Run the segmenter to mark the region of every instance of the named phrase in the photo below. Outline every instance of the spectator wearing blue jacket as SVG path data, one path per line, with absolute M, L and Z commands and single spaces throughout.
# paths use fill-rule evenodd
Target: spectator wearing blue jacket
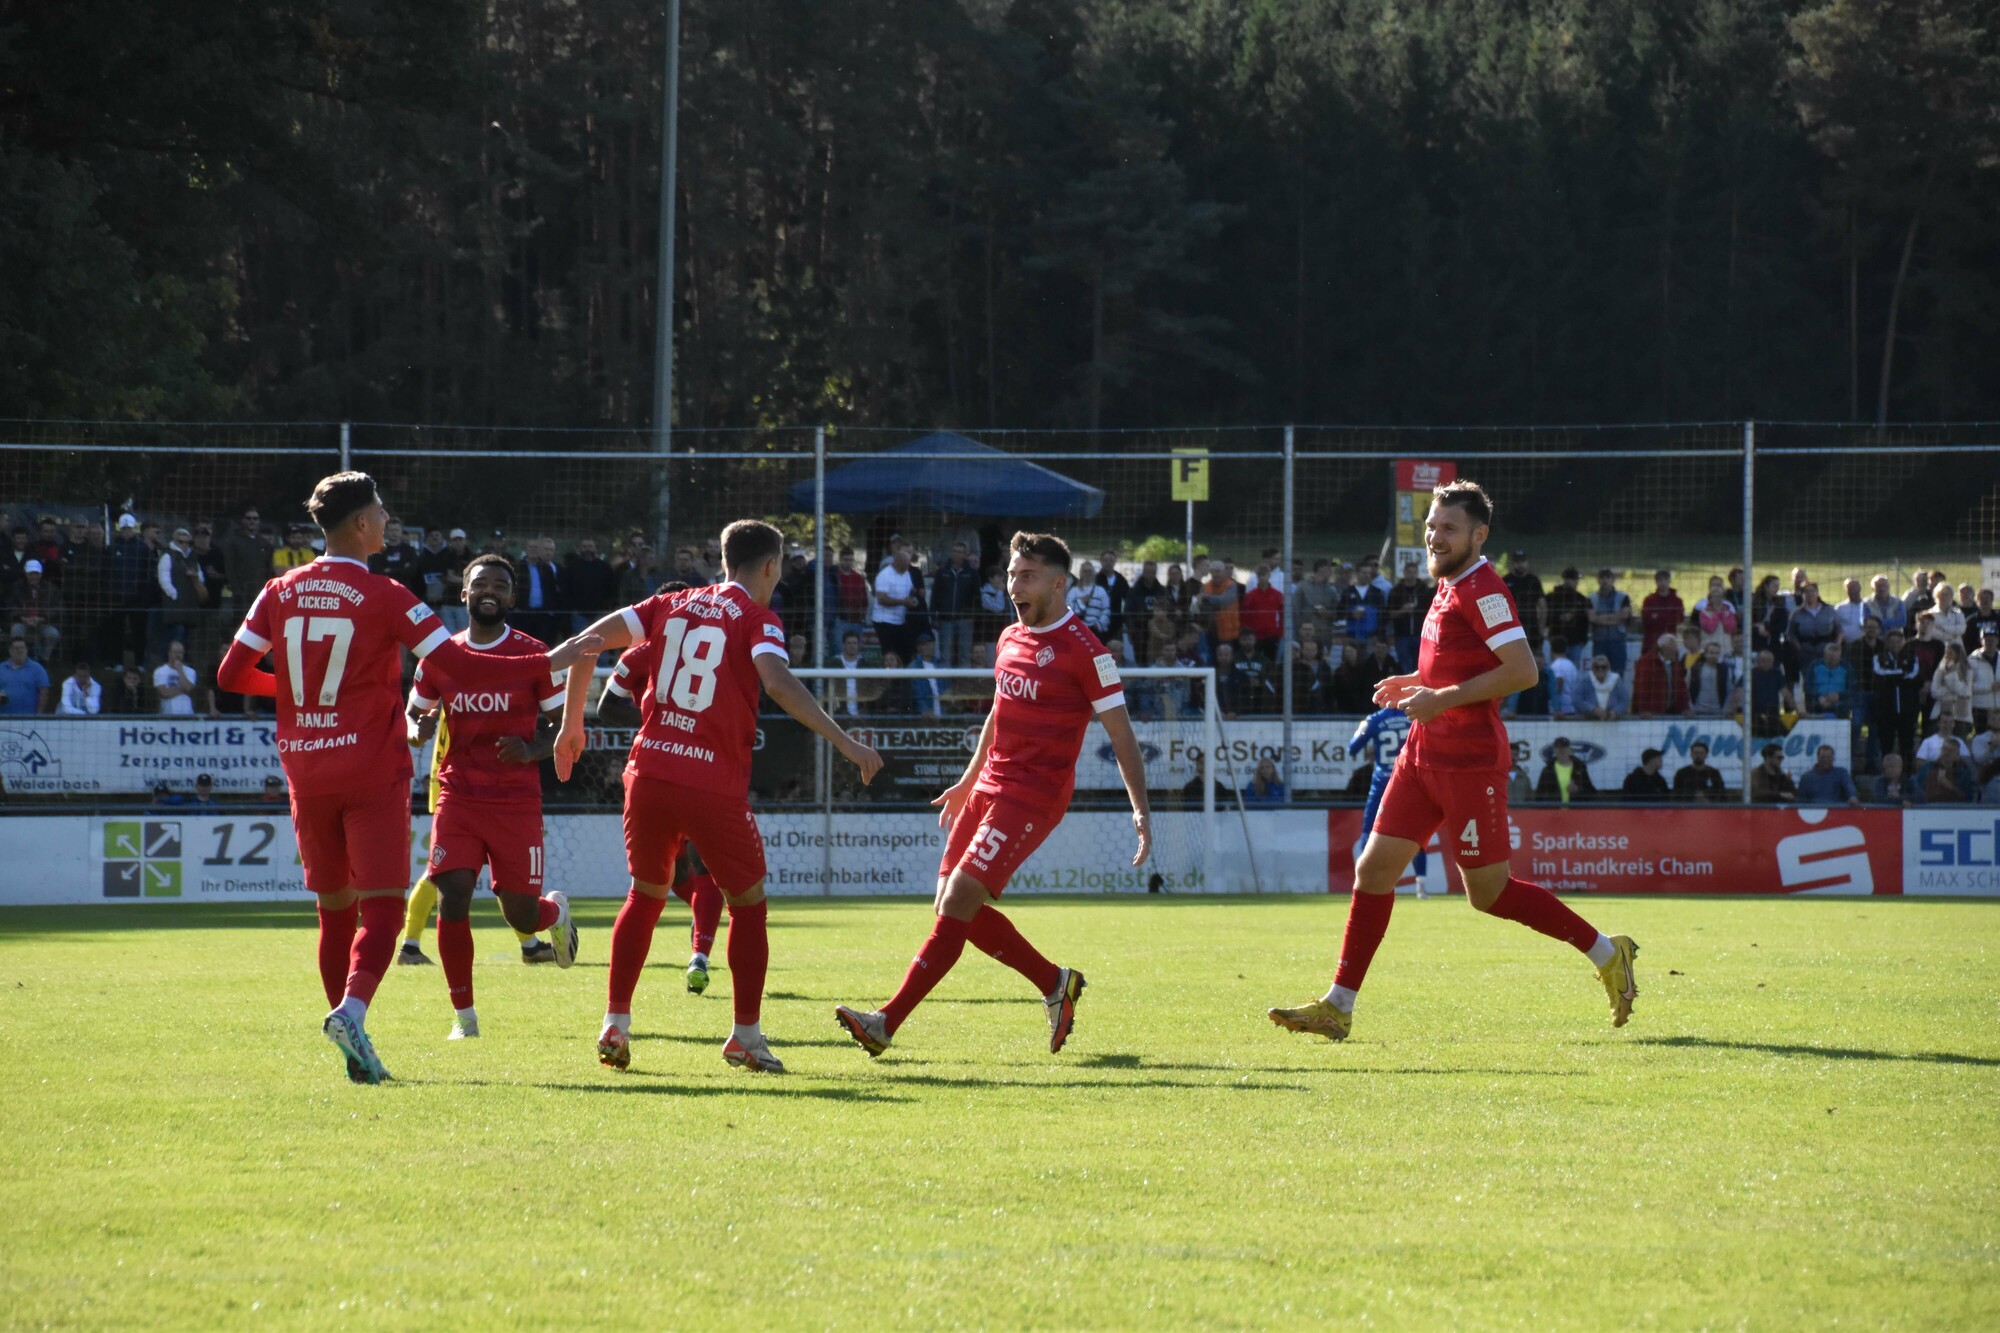
M 1822 744 L 1817 748 L 1814 765 L 1798 778 L 1796 786 L 1799 804 L 1809 806 L 1832 806 L 1838 804 L 1858 807 L 1861 803 L 1855 782 L 1847 769 L 1834 764 L 1835 753 L 1832 745 Z

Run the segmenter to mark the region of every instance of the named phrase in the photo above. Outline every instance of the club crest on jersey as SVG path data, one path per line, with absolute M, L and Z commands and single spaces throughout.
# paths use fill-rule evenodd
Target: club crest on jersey
M 1037 667 L 1046 667 L 1053 661 L 1056 654 L 1053 645 L 1042 646 L 1038 652 L 1035 659 Z
M 433 865 L 441 865 L 446 857 L 446 851 L 441 845 L 434 842 L 430 859 Z

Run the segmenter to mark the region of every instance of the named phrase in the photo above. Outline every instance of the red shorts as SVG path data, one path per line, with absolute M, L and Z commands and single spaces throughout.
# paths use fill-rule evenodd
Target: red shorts
M 939 878 L 946 879 L 955 871 L 962 871 L 997 898 L 1015 871 L 1042 843 L 1061 820 L 1061 812 L 1050 813 L 1038 807 L 1010 801 L 989 792 L 974 790 L 952 824 L 939 869 Z
M 1512 851 L 1507 802 L 1507 772 L 1499 770 L 1456 770 L 1419 767 L 1399 761 L 1385 789 L 1372 831 L 1411 841 L 1423 847 L 1442 824 L 1444 846 L 1460 867 L 1471 868 L 1508 861 Z
M 307 888 L 318 895 L 351 888 L 362 891 L 408 888 L 412 821 L 411 796 L 406 783 L 400 782 L 363 791 L 291 796 L 292 821 Z
M 664 885 L 674 884 L 675 864 L 684 841 L 693 841 L 710 873 L 726 894 L 740 894 L 759 884 L 767 876 L 764 843 L 744 794 L 729 795 L 665 782 L 626 772 L 623 823 L 629 874 L 637 882 Z
M 541 895 L 544 869 L 543 825 L 538 801 L 532 808 L 509 802 L 454 801 L 448 794 L 440 798 L 432 824 L 429 869 L 430 876 L 461 870 L 476 872 L 490 864 L 493 892 Z

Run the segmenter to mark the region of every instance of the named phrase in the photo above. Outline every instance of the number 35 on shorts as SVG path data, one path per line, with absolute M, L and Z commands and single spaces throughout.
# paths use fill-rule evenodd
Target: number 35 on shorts
M 998 857 L 1001 847 L 1007 840 L 1007 834 L 989 824 L 975 831 L 972 854 L 974 859 L 983 865 L 990 865 Z

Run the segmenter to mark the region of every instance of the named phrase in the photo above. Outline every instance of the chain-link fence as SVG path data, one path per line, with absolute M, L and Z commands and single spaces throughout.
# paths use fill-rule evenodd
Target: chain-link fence
M 0 422 L 0 601 L 29 665 L 1 667 L 0 775 L 8 802 L 143 802 L 209 771 L 222 792 L 250 796 L 276 768 L 257 746 L 255 705 L 213 689 L 213 665 L 264 576 L 315 554 L 303 504 L 317 478 L 344 465 L 373 472 L 403 534 L 381 564 L 463 626 L 458 574 L 473 554 L 501 549 L 523 570 L 515 623 L 551 640 L 667 581 L 716 578 L 721 527 L 739 516 L 776 521 L 796 546 L 777 597 L 801 668 L 981 668 L 1010 613 L 993 575 L 1016 528 L 1055 530 L 1078 557 L 1076 609 L 1130 666 L 1216 670 L 1226 801 L 1240 788 L 1281 804 L 1344 803 L 1366 792 L 1369 759 L 1346 746 L 1379 678 L 1412 667 L 1430 599 L 1421 528 L 1431 486 L 1452 476 L 1481 482 L 1496 502 L 1487 555 L 1508 579 L 1545 669 L 1539 686 L 1507 701 L 1517 800 L 1738 800 L 1780 796 L 1809 775 L 1824 745 L 1868 796 L 1977 800 L 2000 757 L 1984 720 L 2000 706 L 1982 630 L 2000 627 L 2000 427 L 1704 423 L 1602 428 L 1427 429 L 1322 427 L 1063 432 L 786 428 L 678 432 L 665 456 L 650 433 L 318 423 L 260 425 Z M 836 809 L 853 800 L 818 764 L 778 773 L 774 750 L 759 769 L 758 798 L 778 808 Z M 616 758 L 609 749 L 581 783 L 550 798 L 599 808 L 616 802 Z M 875 596 L 884 567 L 912 579 L 916 608 L 882 607 Z M 978 718 L 985 701 L 947 691 L 937 713 Z M 866 702 L 872 717 L 891 718 L 905 692 L 884 690 Z M 1939 722 L 1957 734 L 1957 760 L 1943 762 Z M 1940 571 L 1953 587 L 1942 609 L 1930 587 Z

